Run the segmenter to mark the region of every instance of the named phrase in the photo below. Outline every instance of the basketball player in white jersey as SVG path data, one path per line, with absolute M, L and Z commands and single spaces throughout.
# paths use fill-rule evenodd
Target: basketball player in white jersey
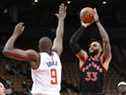
M 7 42 L 3 50 L 3 54 L 8 57 L 11 58 L 21 61 L 27 61 L 31 62 L 31 66 L 32 70 L 31 69 L 32 74 L 32 78 L 33 82 L 32 89 L 31 91 L 32 95 L 60 95 L 61 81 L 61 71 L 62 69 L 60 60 L 59 56 L 60 56 L 63 50 L 63 43 L 64 25 L 64 20 L 66 16 L 66 6 L 63 4 L 62 3 L 59 7 L 59 13 L 57 14 L 58 22 L 58 26 L 56 32 L 56 37 L 54 40 L 53 45 L 50 39 L 46 37 L 41 38 L 39 41 L 39 49 L 40 51 L 38 52 L 32 49 L 26 50 L 18 49 L 14 47 L 14 44 L 17 38 L 23 33 L 24 29 L 23 23 L 21 23 L 17 24 L 14 31 L 12 35 Z

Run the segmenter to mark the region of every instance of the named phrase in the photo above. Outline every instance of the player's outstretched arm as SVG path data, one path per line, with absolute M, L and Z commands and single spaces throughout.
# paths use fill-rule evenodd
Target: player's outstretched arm
M 58 19 L 58 24 L 56 32 L 56 36 L 54 40 L 52 49 L 56 51 L 58 54 L 59 55 L 62 53 L 63 49 L 63 41 L 64 27 L 64 20 L 66 16 L 66 6 L 62 3 L 59 7 L 59 13 L 57 14 L 56 15 Z
M 37 52 L 33 50 L 26 50 L 18 49 L 14 47 L 14 44 L 18 37 L 23 33 L 24 29 L 23 23 L 18 23 L 15 27 L 13 34 L 11 36 L 8 40 L 3 50 L 3 54 L 7 57 L 15 59 L 21 61 L 36 61 L 38 56 Z
M 72 50 L 79 60 L 80 62 L 80 69 L 82 67 L 86 60 L 88 56 L 86 52 L 79 46 L 78 41 L 82 36 L 84 31 L 85 31 L 85 27 L 83 26 L 81 26 L 72 36 L 70 40 L 69 45 Z M 81 63 L 82 63 L 82 64 L 81 65 Z
M 103 51 L 103 55 L 102 55 L 104 60 L 103 63 L 104 68 L 107 70 L 108 70 L 110 61 L 111 61 L 112 55 L 111 51 L 111 47 L 109 37 L 106 31 L 100 22 L 99 19 L 96 9 L 94 9 L 95 12 L 94 17 L 96 24 L 99 30 L 100 36 L 101 34 L 102 41 Z

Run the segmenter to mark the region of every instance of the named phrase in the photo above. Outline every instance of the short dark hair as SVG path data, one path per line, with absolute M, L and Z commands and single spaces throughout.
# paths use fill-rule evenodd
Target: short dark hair
M 50 39 L 47 37 L 42 37 L 39 41 L 39 47 L 40 51 L 46 51 L 52 48 L 52 43 L 51 39 Z

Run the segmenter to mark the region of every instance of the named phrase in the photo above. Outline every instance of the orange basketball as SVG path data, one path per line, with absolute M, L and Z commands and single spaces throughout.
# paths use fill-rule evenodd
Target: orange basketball
M 93 8 L 87 7 L 86 7 L 82 9 L 80 13 L 80 19 L 85 23 L 92 23 L 94 20 L 94 15 L 93 17 L 94 12 Z

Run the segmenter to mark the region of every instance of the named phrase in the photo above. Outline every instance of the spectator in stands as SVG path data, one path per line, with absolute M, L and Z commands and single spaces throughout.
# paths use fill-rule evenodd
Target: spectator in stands
M 0 83 L 0 95 L 6 95 L 5 92 L 5 87 L 1 81 Z
M 79 59 L 80 75 L 80 87 L 81 95 L 104 95 L 103 90 L 103 85 L 105 74 L 106 71 L 107 73 L 109 66 L 109 64 L 111 60 L 112 55 L 111 54 L 111 48 L 108 35 L 107 33 L 101 24 L 99 20 L 99 18 L 96 9 L 94 9 L 94 20 L 97 26 L 102 39 L 102 43 L 101 44 L 97 41 L 92 42 L 89 47 L 88 52 L 87 52 L 80 47 L 78 43 L 78 42 L 80 38 L 86 30 L 85 28 L 86 28 L 92 24 L 93 23 L 87 23 L 87 24 L 82 21 L 82 25 L 80 29 L 74 33 L 70 40 L 70 46 L 78 59 Z
M 126 95 L 126 82 L 124 81 L 122 81 L 118 83 L 117 87 L 120 95 Z

